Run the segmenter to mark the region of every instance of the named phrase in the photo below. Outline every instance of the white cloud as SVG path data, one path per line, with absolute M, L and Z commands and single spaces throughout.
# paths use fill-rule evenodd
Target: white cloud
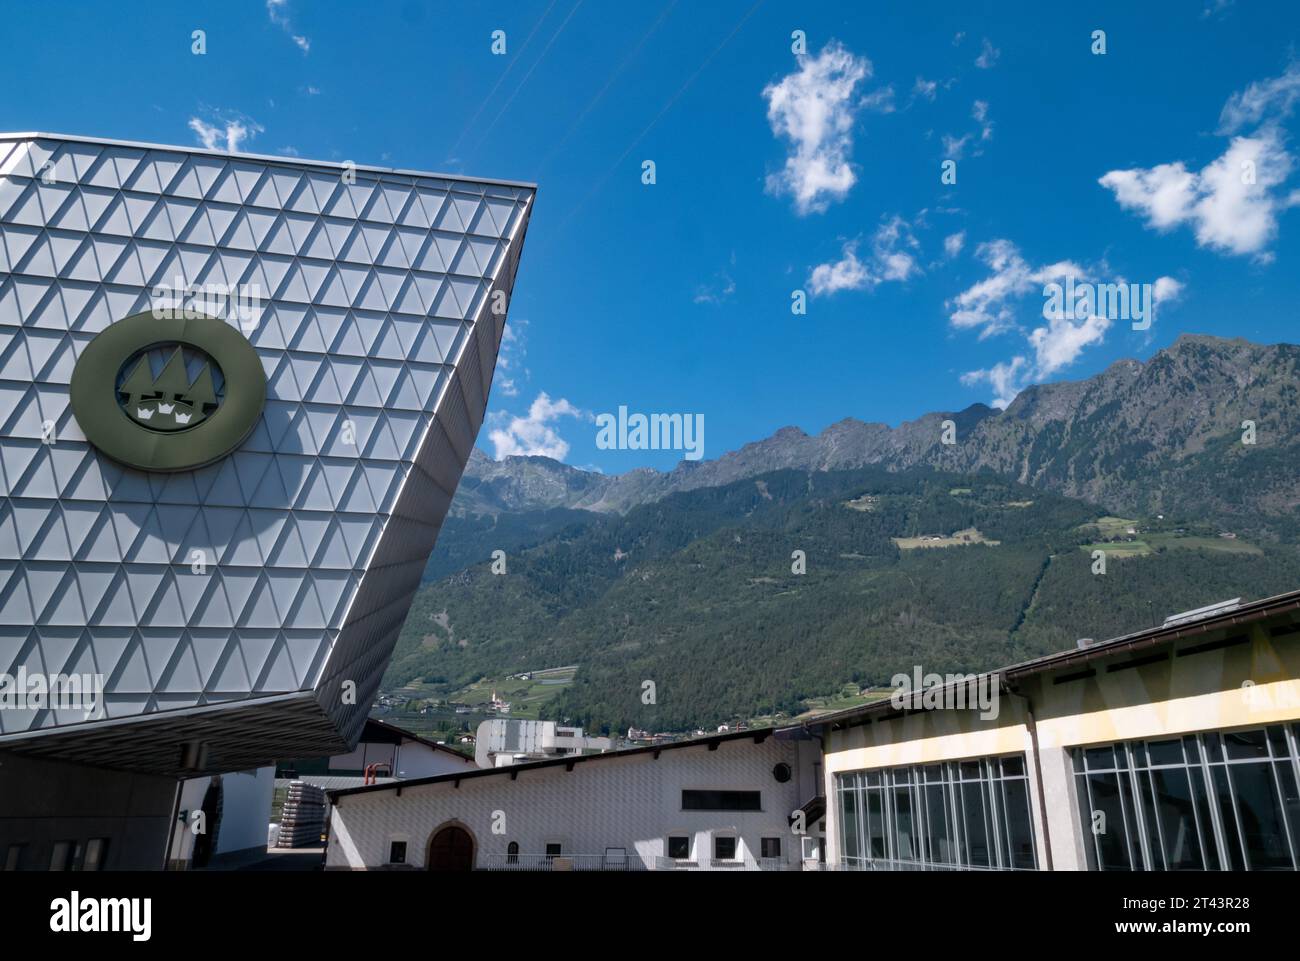
M 964 153 L 966 145 L 971 138 L 970 135 L 965 135 L 960 138 L 956 138 L 945 134 L 942 139 L 944 154 L 947 159 L 960 160 Z
M 552 424 L 562 416 L 584 417 L 583 412 L 563 398 L 554 401 L 544 392 L 540 392 L 532 403 L 526 417 L 512 416 L 504 427 L 490 430 L 489 439 L 495 447 L 495 457 L 499 460 L 507 456 L 546 456 L 558 460 L 564 460 L 571 446 L 560 437 Z
M 913 97 L 923 97 L 931 101 L 935 100 L 937 95 L 938 81 L 929 81 L 918 75 L 912 91 Z
M 981 140 L 988 140 L 992 139 L 993 122 L 987 119 L 988 109 L 989 105 L 987 101 L 977 100 L 973 102 L 972 113 L 972 117 L 981 127 Z
M 1284 119 L 1292 113 L 1296 104 L 1300 99 L 1300 62 L 1292 62 L 1281 76 L 1267 80 L 1254 82 L 1244 90 L 1231 96 L 1225 104 L 1221 112 L 1218 132 L 1226 135 L 1235 133 L 1245 127 L 1259 125 L 1265 118 Z
M 266 0 L 266 7 L 269 19 L 274 24 L 280 27 L 305 54 L 309 53 L 312 41 L 308 37 L 295 33 L 288 10 L 288 0 Z
M 1171 277 L 1161 276 L 1153 286 L 1153 294 L 1157 304 L 1172 303 L 1180 298 L 1185 288 L 1184 284 Z
M 1035 352 L 1033 371 L 1035 377 L 1042 378 L 1050 376 L 1074 363 L 1086 347 L 1102 342 L 1112 323 L 1109 317 L 1093 314 L 1071 321 L 1062 312 L 1047 318 L 1047 325 L 1036 328 L 1028 334 L 1028 339 Z
M 989 69 L 993 67 L 1000 55 L 1000 50 L 994 47 L 987 38 L 983 38 L 981 52 L 975 61 L 975 66 L 980 69 Z
M 894 88 L 890 85 L 873 92 L 864 97 L 861 102 L 861 108 L 884 114 L 893 113 L 896 109 L 894 99 L 895 95 Z
M 824 211 L 832 201 L 842 200 L 857 180 L 850 160 L 854 114 L 860 106 L 882 106 L 881 92 L 874 93 L 864 101 L 855 96 L 859 84 L 873 75 L 871 61 L 854 55 L 837 42 L 831 42 L 815 57 L 799 56 L 799 69 L 762 91 L 768 105 L 767 116 L 773 133 L 790 141 L 793 149 L 782 170 L 767 177 L 767 189 L 772 194 L 791 193 L 799 215 Z
M 969 372 L 961 375 L 961 382 L 968 387 L 983 383 L 989 383 L 995 392 L 991 403 L 993 407 L 1006 408 L 1024 387 L 1022 371 L 1027 361 L 1024 356 L 1015 356 L 1011 361 L 996 364 L 991 368 Z
M 521 374 L 526 381 L 529 371 L 522 367 L 526 354 L 526 346 L 528 319 L 511 319 L 504 329 L 501 346 L 498 357 L 494 385 L 504 396 L 513 397 L 519 395 L 518 380 Z
M 1072 277 L 1076 284 L 1091 281 L 1091 272 L 1070 260 L 1037 267 L 1031 266 L 1010 241 L 997 240 L 980 246 L 975 253 L 991 267 L 992 274 L 949 302 L 951 324 L 958 329 L 980 329 L 980 339 L 1016 328 L 1013 304 L 1031 293 L 1041 296 L 1047 283 L 1061 283 Z M 1097 314 L 1083 301 L 1073 306 L 1072 316 L 1063 310 L 1049 312 L 1040 307 L 1039 312 L 1045 323 L 1023 334 L 1031 353 L 1018 355 L 1009 361 L 962 375 L 963 384 L 989 383 L 994 391 L 993 406 L 1005 407 L 1029 383 L 1045 380 L 1075 363 L 1087 348 L 1103 342 L 1116 317 Z M 1162 276 L 1150 287 L 1155 306 L 1178 300 L 1185 286 L 1172 277 Z M 1125 284 L 1125 278 L 1116 278 L 1114 283 Z
M 1099 179 L 1100 184 L 1113 192 L 1119 205 L 1144 215 L 1149 226 L 1163 231 L 1184 224 L 1192 228 L 1199 246 L 1236 255 L 1252 254 L 1262 259 L 1271 259 L 1265 249 L 1277 234 L 1277 215 L 1291 204 L 1291 199 L 1273 191 L 1291 175 L 1295 159 L 1285 149 L 1280 131 L 1272 126 L 1260 129 L 1253 137 L 1234 137 L 1224 154 L 1194 174 L 1181 161 L 1152 167 L 1110 171 Z
M 1059 313 L 1047 318 L 1047 326 L 1037 328 L 1030 333 L 1028 339 L 1035 352 L 1032 374 L 1037 379 L 1047 378 L 1074 363 L 1087 347 L 1102 342 L 1112 323 L 1112 319 L 1095 315 L 1078 317 L 1075 324 Z M 1155 307 L 1172 303 L 1181 296 L 1184 285 L 1172 277 L 1162 276 L 1151 285 L 1151 294 Z M 1125 283 L 1124 278 L 1118 278 L 1117 283 Z
M 857 242 L 846 242 L 843 248 L 841 259 L 834 263 L 824 263 L 816 266 L 810 274 L 808 284 L 814 296 L 833 294 L 843 290 L 855 290 L 875 285 L 875 281 L 867 267 L 858 258 L 856 252 Z
M 697 304 L 718 304 L 730 298 L 736 289 L 735 281 L 730 275 L 724 272 L 714 284 L 702 284 L 697 286 L 693 301 Z
M 1257 260 L 1270 261 L 1273 256 L 1267 249 L 1277 235 L 1279 213 L 1300 202 L 1300 190 L 1284 194 L 1280 188 L 1295 169 L 1295 156 L 1288 151 L 1280 123 L 1291 115 L 1300 101 L 1300 63 L 1292 63 L 1281 76 L 1256 82 L 1229 98 L 1221 111 L 1218 132 L 1229 136 L 1254 126 L 1251 134 L 1233 136 L 1223 154 L 1195 173 L 1182 160 L 1139 169 L 1109 170 L 1098 182 L 1112 191 L 1121 207 L 1143 214 L 1149 227 L 1165 231 L 1183 225 L 1191 227 L 1199 246 L 1223 253 L 1254 256 Z
M 841 259 L 837 262 L 820 264 L 813 268 L 808 279 L 808 286 L 813 296 L 831 295 L 844 290 L 872 289 L 884 282 L 902 282 L 922 271 L 912 251 L 919 249 L 919 243 L 914 236 L 911 225 L 897 215 L 879 227 L 873 237 L 871 254 L 864 263 L 857 255 L 858 240 L 848 241 L 843 245 Z
M 957 256 L 963 248 L 965 241 L 965 232 L 963 231 L 946 236 L 943 243 L 945 255 L 950 258 Z
M 1013 242 L 1001 239 L 980 244 L 975 255 L 991 269 L 990 275 L 948 301 L 951 323 L 954 328 L 966 330 L 979 329 L 981 339 L 1012 329 L 1015 325 L 1012 303 L 1034 290 L 1040 292 L 1043 285 L 1073 275 L 1076 281 L 1087 279 L 1087 272 L 1080 266 L 1070 261 L 1062 261 L 1037 267 L 1030 266 Z
M 197 116 L 191 118 L 188 123 L 189 128 L 194 132 L 201 145 L 207 149 L 224 150 L 231 152 L 241 152 L 243 142 L 251 140 L 265 129 L 250 118 L 235 115 L 228 115 L 221 117 L 214 117 L 215 123 L 210 123 Z

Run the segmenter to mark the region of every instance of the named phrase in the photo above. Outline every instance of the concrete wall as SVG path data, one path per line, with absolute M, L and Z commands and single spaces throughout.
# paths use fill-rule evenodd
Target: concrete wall
M 737 835 L 740 856 L 751 863 L 760 856 L 762 837 L 782 837 L 782 857 L 792 868 L 799 864 L 799 844 L 786 819 L 803 802 L 798 775 L 782 785 L 773 776 L 773 767 L 782 760 L 798 770 L 800 743 L 769 738 L 760 745 L 747 738 L 721 742 L 713 752 L 702 746 L 664 750 L 656 761 L 652 753 L 604 757 L 575 764 L 571 772 L 562 764 L 519 772 L 514 781 L 509 772 L 435 784 L 369 792 L 341 797 L 331 812 L 328 868 L 375 868 L 387 864 L 391 840 L 407 841 L 407 864 L 424 868 L 429 841 L 441 826 L 455 821 L 474 838 L 476 867 L 484 867 L 487 854 L 506 855 L 509 842 L 517 841 L 521 855 L 544 855 L 547 842 L 560 842 L 564 855 L 602 855 L 608 847 L 622 847 L 653 867 L 653 858 L 666 856 L 666 836 L 679 833 L 692 837 L 692 856 L 706 866 L 712 855 L 712 837 L 725 832 Z M 760 790 L 762 812 L 682 811 L 682 789 Z M 504 833 L 493 833 L 494 814 Z
M 163 864 L 178 783 L 174 780 L 0 753 L 0 866 L 4 865 L 7 848 L 12 844 L 24 844 L 22 868 L 48 870 L 55 841 L 74 841 L 83 844 L 94 837 L 108 839 L 104 870 L 159 870 Z

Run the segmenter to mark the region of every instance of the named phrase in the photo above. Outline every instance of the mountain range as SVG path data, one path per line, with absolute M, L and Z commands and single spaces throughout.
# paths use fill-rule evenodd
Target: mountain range
M 676 492 L 718 486 L 778 469 L 845 470 L 877 465 L 896 471 L 919 466 L 962 472 L 989 470 L 1034 487 L 1098 503 L 1118 512 L 1175 513 L 1182 511 L 1291 532 L 1300 498 L 1300 473 L 1294 469 L 1300 448 L 1300 345 L 1263 345 L 1202 335 L 1184 335 L 1147 361 L 1121 360 L 1090 379 L 1028 387 L 1002 412 L 978 403 L 959 412 L 934 412 L 895 427 L 845 418 L 812 437 L 796 427 L 784 427 L 770 437 L 711 460 L 683 461 L 670 472 L 642 468 L 615 475 L 584 471 L 545 457 L 510 457 L 497 461 L 475 448 L 451 508 L 460 516 L 557 508 L 620 513 Z M 943 444 L 944 421 L 955 425 L 955 443 Z M 1254 422 L 1253 444 L 1242 443 L 1246 421 Z
M 979 404 L 957 413 L 933 413 L 895 427 L 844 419 L 813 437 L 793 427 L 710 461 L 684 462 L 672 471 L 636 470 L 614 476 L 582 471 L 544 457 L 491 458 L 474 452 L 385 676 L 388 689 L 413 683 L 432 696 L 449 695 L 482 678 L 577 664 L 573 682 L 548 705 L 549 715 L 604 731 L 633 726 L 671 731 L 778 711 L 793 714 L 850 686 L 879 685 L 917 665 L 940 672 L 980 670 L 1159 623 L 1162 616 L 1228 597 L 1263 597 L 1300 584 L 1299 347 L 1186 335 L 1145 362 L 1122 360 L 1091 379 L 1028 388 L 1003 412 Z M 645 680 L 656 683 L 657 701 L 640 701 Z M 504 551 L 505 577 L 492 568 L 494 551 Z M 1094 570 L 1098 549 L 1108 555 L 1105 573 Z

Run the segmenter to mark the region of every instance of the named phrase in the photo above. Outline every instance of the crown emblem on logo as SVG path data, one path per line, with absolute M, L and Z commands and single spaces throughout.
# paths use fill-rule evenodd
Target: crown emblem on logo
M 195 377 L 191 381 L 184 350 L 178 343 L 172 350 L 158 375 L 153 375 L 149 352 L 140 354 L 117 390 L 125 413 L 135 422 L 155 431 L 172 431 L 194 426 L 202 422 L 218 408 L 219 402 L 214 383 L 211 361 L 205 357 Z

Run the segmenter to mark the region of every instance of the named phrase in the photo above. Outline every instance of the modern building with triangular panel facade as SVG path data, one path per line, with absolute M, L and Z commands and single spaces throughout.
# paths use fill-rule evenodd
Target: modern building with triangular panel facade
M 282 757 L 338 754 L 357 738 L 481 424 L 535 192 L 531 184 L 46 134 L 0 134 L 0 796 L 0 834 L 23 822 L 20 780 L 132 778 L 134 784 L 251 768 Z M 75 678 L 90 679 L 91 697 L 54 697 Z

